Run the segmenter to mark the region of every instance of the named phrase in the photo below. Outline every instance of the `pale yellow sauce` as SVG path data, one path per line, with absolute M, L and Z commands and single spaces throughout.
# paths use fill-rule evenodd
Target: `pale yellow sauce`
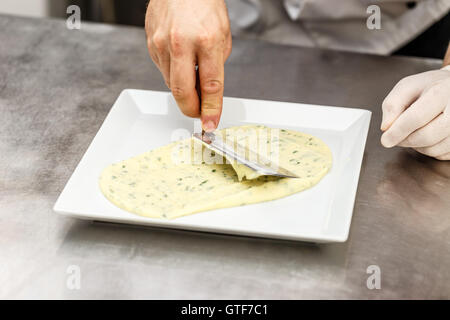
M 310 135 L 290 130 L 279 130 L 277 138 L 279 145 L 279 165 L 295 174 L 300 178 L 279 178 L 259 175 L 243 165 L 235 164 L 214 164 L 203 163 L 193 164 L 183 158 L 174 161 L 174 154 L 181 152 L 192 154 L 197 142 L 192 139 L 179 141 L 109 166 L 103 170 L 99 180 L 100 189 L 107 199 L 120 208 L 139 215 L 155 218 L 173 218 L 208 210 L 244 205 L 278 199 L 314 186 L 330 170 L 332 163 L 332 153 L 324 142 Z M 242 126 L 226 129 L 226 134 L 232 136 L 236 130 L 244 131 L 265 128 L 261 126 Z

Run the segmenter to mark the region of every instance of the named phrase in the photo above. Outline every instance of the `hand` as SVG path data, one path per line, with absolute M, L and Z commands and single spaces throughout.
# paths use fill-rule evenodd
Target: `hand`
M 385 99 L 382 106 L 383 114 L 381 129 L 384 133 L 381 138 L 382 145 L 388 148 L 395 146 L 411 147 L 419 152 L 440 160 L 450 160 L 450 71 L 448 67 L 444 69 L 426 72 L 404 78 L 396 85 Z
M 227 10 L 223 0 L 151 0 L 146 13 L 146 23 L 147 43 L 150 56 L 161 72 L 179 107 L 184 114 L 191 117 L 201 117 L 203 130 L 212 131 L 217 127 L 220 117 L 222 108 L 224 77 L 224 64 L 231 52 L 231 34 Z M 200 110 L 199 99 L 196 89 L 196 66 L 198 64 L 201 99 L 201 113 Z

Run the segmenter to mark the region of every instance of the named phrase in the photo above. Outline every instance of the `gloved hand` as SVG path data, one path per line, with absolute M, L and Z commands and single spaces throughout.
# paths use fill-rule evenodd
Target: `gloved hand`
M 217 127 L 220 117 L 222 108 L 224 75 L 224 64 L 231 52 L 231 34 L 227 10 L 223 0 L 170 0 L 151 0 L 146 13 L 146 23 L 147 43 L 150 56 L 161 72 L 179 107 L 185 115 L 193 117 L 201 116 L 203 130 L 212 131 Z M 196 91 L 196 65 L 198 65 L 201 97 L 201 115 L 198 95 Z
M 430 71 L 407 77 L 398 82 L 385 99 L 382 106 L 383 114 L 381 129 L 384 133 L 381 138 L 382 145 L 388 148 L 395 146 L 411 147 L 419 152 L 440 160 L 450 160 L 450 66 L 440 70 Z

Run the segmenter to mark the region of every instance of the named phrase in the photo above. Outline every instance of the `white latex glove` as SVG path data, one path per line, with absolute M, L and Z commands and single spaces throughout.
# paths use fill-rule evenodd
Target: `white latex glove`
M 395 146 L 411 147 L 419 152 L 440 160 L 450 160 L 450 65 L 440 70 L 430 71 L 407 77 L 398 82 L 385 99 L 382 106 L 383 114 L 381 129 L 384 133 L 381 138 L 382 145 L 388 148 Z

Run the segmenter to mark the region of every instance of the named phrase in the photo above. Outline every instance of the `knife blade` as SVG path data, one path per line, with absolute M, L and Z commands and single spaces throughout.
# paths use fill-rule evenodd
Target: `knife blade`
M 288 170 L 277 165 L 261 155 L 247 148 L 248 157 L 240 154 L 235 150 L 245 150 L 242 145 L 236 142 L 236 148 L 224 142 L 220 135 L 217 135 L 211 132 L 206 132 L 202 131 L 202 133 L 195 133 L 191 136 L 204 144 L 209 149 L 225 157 L 229 162 L 236 161 L 259 173 L 259 174 L 264 175 L 292 178 L 299 178 L 295 174 Z M 259 159 L 256 161 L 251 161 L 248 159 Z

